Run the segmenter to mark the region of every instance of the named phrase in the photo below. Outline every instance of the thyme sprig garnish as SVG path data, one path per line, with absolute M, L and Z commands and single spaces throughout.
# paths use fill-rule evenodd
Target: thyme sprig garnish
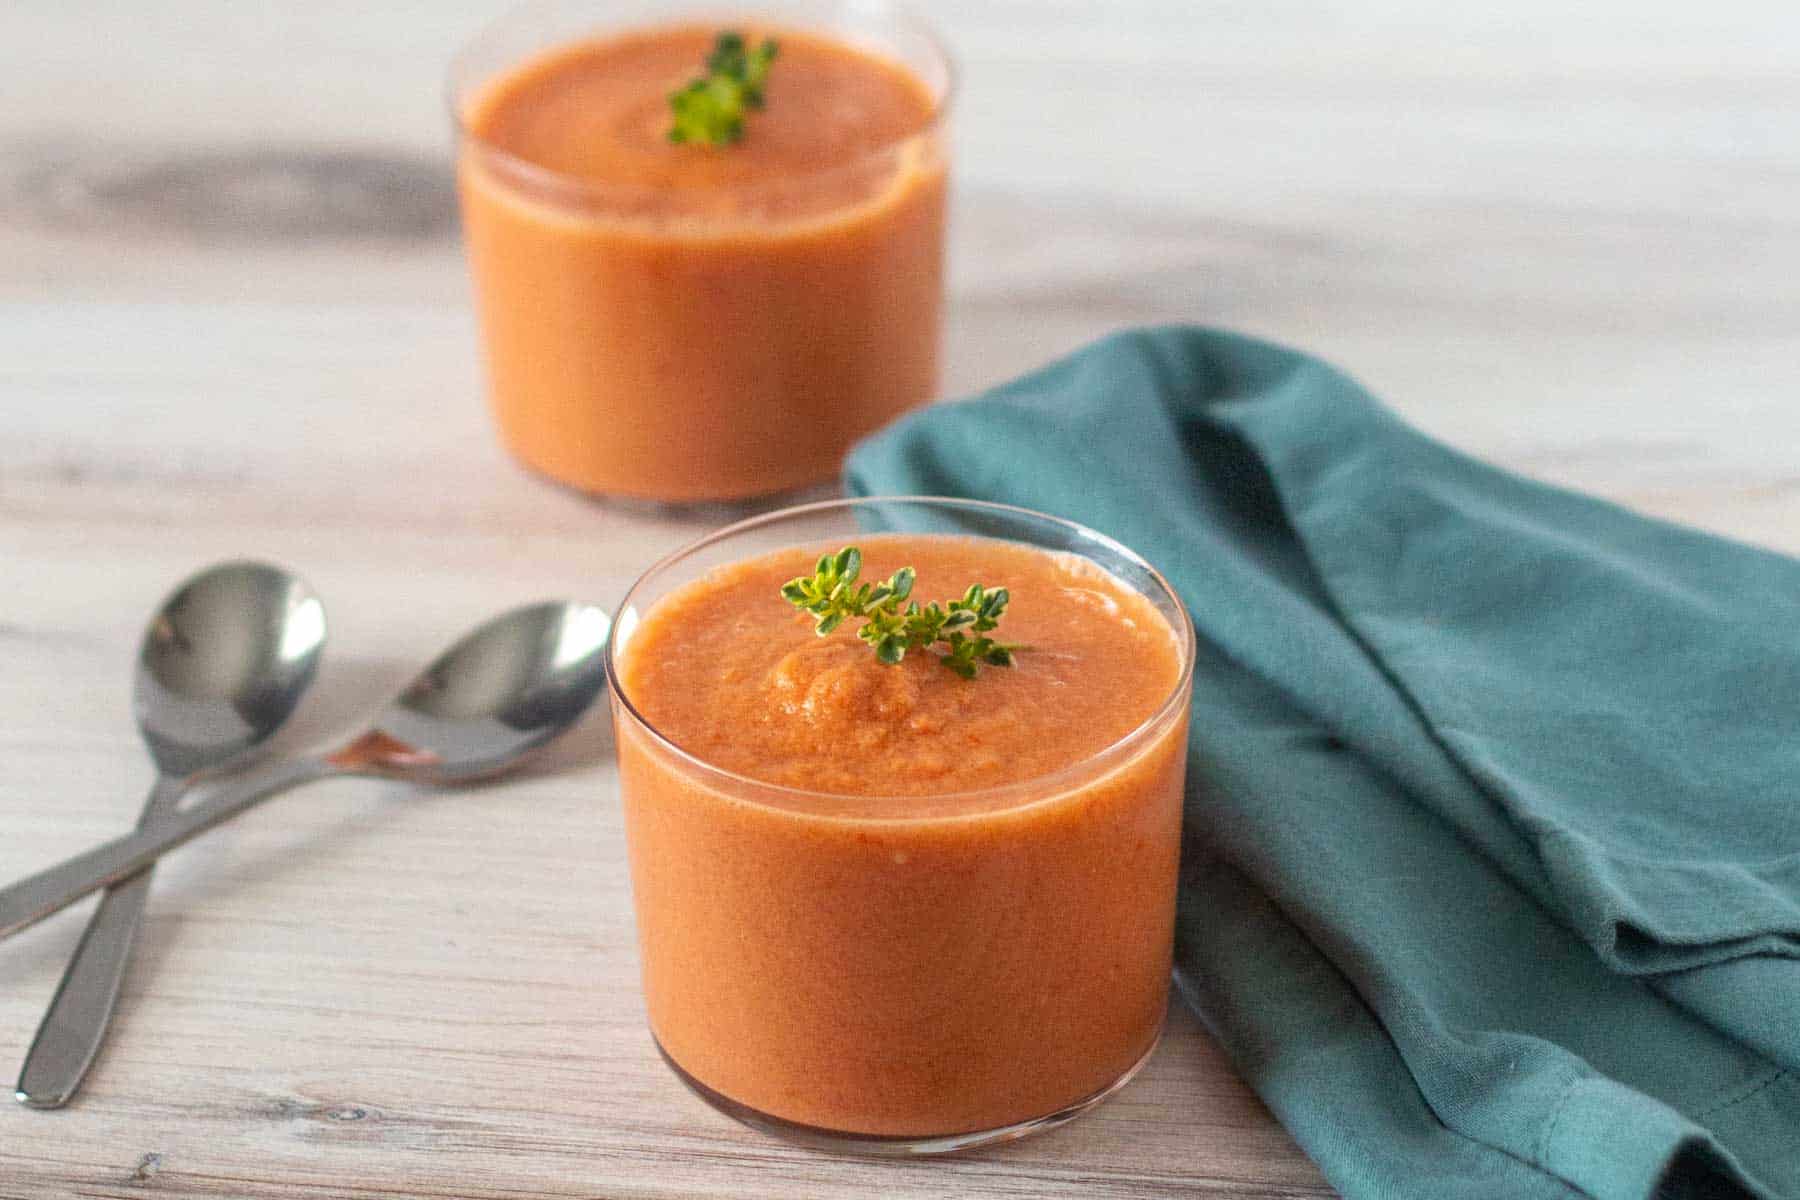
M 668 95 L 674 120 L 667 134 L 670 143 L 694 143 L 717 147 L 734 143 L 743 137 L 746 112 L 763 108 L 764 100 L 763 88 L 770 68 L 780 49 L 777 40 L 767 37 L 753 50 L 739 31 L 729 30 L 717 34 L 714 47 L 705 60 L 705 74 Z
M 966 679 L 975 677 L 980 663 L 1012 667 L 1017 646 L 1001 643 L 986 635 L 996 627 L 1010 599 L 1007 589 L 971 585 L 959 600 L 922 605 L 910 599 L 917 572 L 910 566 L 900 568 L 881 584 L 857 583 L 863 559 L 859 548 L 851 546 L 819 558 L 814 574 L 789 580 L 781 589 L 782 596 L 796 607 L 815 615 L 815 632 L 822 637 L 830 634 L 849 618 L 865 620 L 857 635 L 874 648 L 878 661 L 891 666 L 901 662 L 908 651 L 944 643 L 940 662 Z

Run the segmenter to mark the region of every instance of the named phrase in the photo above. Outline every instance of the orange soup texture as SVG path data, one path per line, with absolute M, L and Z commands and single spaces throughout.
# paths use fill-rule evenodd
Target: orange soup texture
M 933 394 L 937 374 L 945 198 L 936 95 L 901 64 L 825 35 L 744 24 L 749 40 L 780 39 L 761 110 L 750 113 L 742 141 L 723 147 L 671 144 L 668 93 L 697 75 L 718 30 L 697 25 L 654 28 L 566 46 L 525 62 L 478 91 L 460 114 L 468 134 L 458 170 L 467 244 L 485 345 L 492 403 L 508 447 L 536 470 L 585 490 L 669 501 L 735 499 L 791 488 L 829 477 L 849 443 Z
M 1164 708 L 1181 677 L 1180 642 L 1149 600 L 1086 560 L 996 541 L 931 535 L 879 535 L 862 539 L 865 580 L 916 566 L 916 598 L 956 598 L 971 583 L 1008 587 L 1012 600 L 995 636 L 1023 645 L 1012 668 L 987 666 L 967 681 L 920 649 L 890 668 L 846 627 L 823 639 L 778 593 L 782 581 L 809 572 L 823 547 L 802 547 L 736 563 L 663 596 L 628 634 L 618 653 L 621 691 L 656 731 L 699 760 L 757 783 L 720 776 L 662 745 L 620 705 L 616 725 L 648 1010 L 655 1035 L 676 1063 L 713 1090 L 775 1117 L 855 1134 L 932 1136 L 991 1129 L 1046 1115 L 1102 1091 L 1149 1051 L 1163 1020 L 1168 985 L 1184 760 L 1185 705 Z

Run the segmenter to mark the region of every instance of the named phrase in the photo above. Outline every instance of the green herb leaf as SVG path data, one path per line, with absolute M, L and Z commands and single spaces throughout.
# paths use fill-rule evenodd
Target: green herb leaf
M 880 584 L 855 586 L 863 564 L 860 548 L 850 546 L 818 558 L 813 576 L 791 579 L 780 588 L 782 597 L 797 608 L 817 615 L 815 633 L 828 636 L 850 617 L 864 620 L 857 636 L 873 647 L 878 661 L 889 666 L 900 664 L 908 651 L 944 643 L 940 662 L 966 679 L 975 677 L 979 663 L 1005 667 L 1013 666 L 1016 646 L 999 643 L 984 634 L 995 628 L 1009 601 L 1008 590 L 972 585 L 961 598 L 945 605 L 934 601 L 923 606 L 909 599 L 917 574 L 911 566 L 902 568 Z
M 732 144 L 743 137 L 746 113 L 764 107 L 764 88 L 770 67 L 780 50 L 777 40 L 767 37 L 753 50 L 739 31 L 729 30 L 719 33 L 705 63 L 706 73 L 668 96 L 673 118 L 668 134 L 669 141 L 677 144 L 690 143 L 715 147 Z

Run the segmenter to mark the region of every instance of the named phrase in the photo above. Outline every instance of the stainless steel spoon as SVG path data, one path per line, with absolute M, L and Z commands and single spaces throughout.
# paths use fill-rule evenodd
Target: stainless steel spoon
M 137 872 L 167 851 L 273 795 L 303 783 L 338 776 L 373 776 L 435 784 L 462 782 L 501 772 L 576 723 L 600 692 L 604 679 L 603 653 L 611 622 L 600 608 L 570 603 L 545 603 L 514 610 L 483 625 L 457 643 L 402 691 L 364 732 L 331 751 L 269 765 L 223 783 L 217 792 L 145 829 L 100 846 L 0 890 L 0 938 L 14 933 L 102 886 Z
M 139 652 L 133 699 L 139 728 L 159 774 L 140 815 L 138 829 L 149 829 L 171 812 L 200 775 L 248 759 L 287 719 L 314 678 L 327 634 L 322 604 L 305 582 L 279 568 L 254 561 L 217 564 L 186 581 L 166 598 L 145 632 Z M 78 1087 L 102 1042 L 137 936 L 153 873 L 149 867 L 110 888 L 91 918 L 28 1053 L 14 1096 L 31 1107 L 52 1108 L 64 1105 Z

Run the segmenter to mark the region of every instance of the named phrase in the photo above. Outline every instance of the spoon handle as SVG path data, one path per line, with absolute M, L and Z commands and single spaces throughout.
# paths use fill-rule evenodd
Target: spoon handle
M 344 768 L 323 759 L 309 758 L 280 762 L 224 784 L 215 794 L 148 827 L 77 855 L 64 862 L 0 889 L 0 939 L 11 935 L 92 892 L 144 869 L 163 853 L 242 812 L 262 800 L 300 784 L 346 772 Z
M 78 1088 L 101 1044 L 124 979 L 146 905 L 153 865 L 109 888 L 90 919 L 29 1050 L 16 1087 L 15 1099 L 33 1108 L 57 1108 L 65 1104 Z M 149 827 L 175 810 L 185 789 L 185 781 L 163 775 L 158 778 L 140 814 L 138 829 Z

